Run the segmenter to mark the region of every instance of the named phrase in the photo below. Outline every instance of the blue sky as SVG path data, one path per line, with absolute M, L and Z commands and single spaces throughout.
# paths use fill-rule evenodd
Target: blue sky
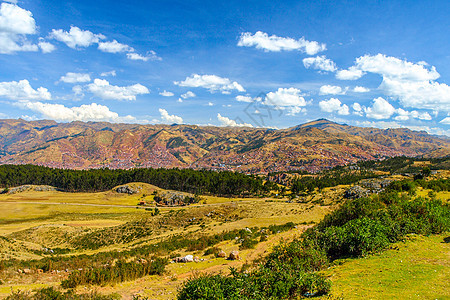
M 406 127 L 450 136 L 450 9 L 450 1 L 151 1 L 53 1 L 20 0 L 0 2 L 0 118 L 49 119 L 64 122 L 79 120 L 139 123 L 176 123 L 229 126 L 246 126 L 284 128 L 320 118 L 324 118 L 351 125 L 381 127 Z

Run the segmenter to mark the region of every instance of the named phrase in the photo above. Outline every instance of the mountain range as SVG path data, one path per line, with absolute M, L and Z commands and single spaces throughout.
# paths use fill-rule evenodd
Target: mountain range
M 100 122 L 82 122 L 60 123 L 48 120 L 33 121 L 7 119 L 0 121 L 0 164 L 32 164 L 71 169 L 151 167 L 207 169 L 239 171 L 249 173 L 264 173 L 278 171 L 304 170 L 313 172 L 339 165 L 351 164 L 361 160 L 372 160 L 403 155 L 410 156 L 441 157 L 450 154 L 450 140 L 446 137 L 433 136 L 423 131 L 413 131 L 405 128 L 391 129 L 382 129 L 351 126 L 321 119 L 286 129 L 274 129 L 239 127 L 224 127 L 185 125 L 153 125 L 123 124 Z

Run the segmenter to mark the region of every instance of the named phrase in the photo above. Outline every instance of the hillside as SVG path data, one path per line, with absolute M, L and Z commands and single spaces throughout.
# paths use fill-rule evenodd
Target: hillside
M 370 160 L 403 155 L 410 156 L 444 156 L 450 154 L 450 140 L 407 129 L 388 129 L 364 128 L 339 124 L 322 119 L 291 128 L 279 130 L 256 128 L 238 128 L 186 125 L 147 125 L 82 122 L 58 123 L 51 121 L 27 121 L 19 120 L 0 120 L 0 164 L 35 164 L 53 167 L 78 169 L 95 168 L 124 168 L 137 167 L 192 168 L 196 169 L 233 170 L 251 173 L 297 170 L 317 171 L 339 165 L 354 163 L 360 160 Z

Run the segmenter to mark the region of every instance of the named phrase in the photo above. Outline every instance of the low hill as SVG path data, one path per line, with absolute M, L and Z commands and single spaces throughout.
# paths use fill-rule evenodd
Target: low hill
M 101 122 L 83 122 L 57 123 L 53 121 L 27 121 L 19 120 L 0 120 L 0 164 L 34 164 L 52 167 L 77 169 L 150 167 L 207 169 L 240 171 L 250 173 L 297 170 L 317 171 L 338 165 L 354 163 L 360 160 L 370 160 L 403 155 L 410 156 L 444 156 L 450 154 L 450 140 L 407 129 L 388 129 L 364 128 L 335 123 L 324 119 L 318 120 L 291 128 L 279 130 L 256 128 L 239 128 L 185 125 L 154 125 L 116 124 Z

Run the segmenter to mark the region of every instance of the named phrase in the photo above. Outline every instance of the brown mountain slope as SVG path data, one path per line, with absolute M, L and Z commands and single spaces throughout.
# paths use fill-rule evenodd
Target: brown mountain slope
M 37 121 L 29 122 L 20 120 L 0 120 L 0 164 L 21 164 L 28 163 L 56 167 L 81 169 L 107 167 L 111 168 L 156 167 L 205 168 L 209 169 L 234 170 L 253 173 L 304 169 L 313 171 L 363 160 L 403 155 L 413 156 L 422 155 L 437 155 L 442 156 L 450 154 L 450 144 L 449 140 L 406 129 L 389 129 L 363 128 L 339 124 L 322 119 L 288 129 L 279 130 L 244 128 L 203 127 L 192 125 L 149 125 L 98 123 L 87 122 L 57 123 L 53 121 Z

